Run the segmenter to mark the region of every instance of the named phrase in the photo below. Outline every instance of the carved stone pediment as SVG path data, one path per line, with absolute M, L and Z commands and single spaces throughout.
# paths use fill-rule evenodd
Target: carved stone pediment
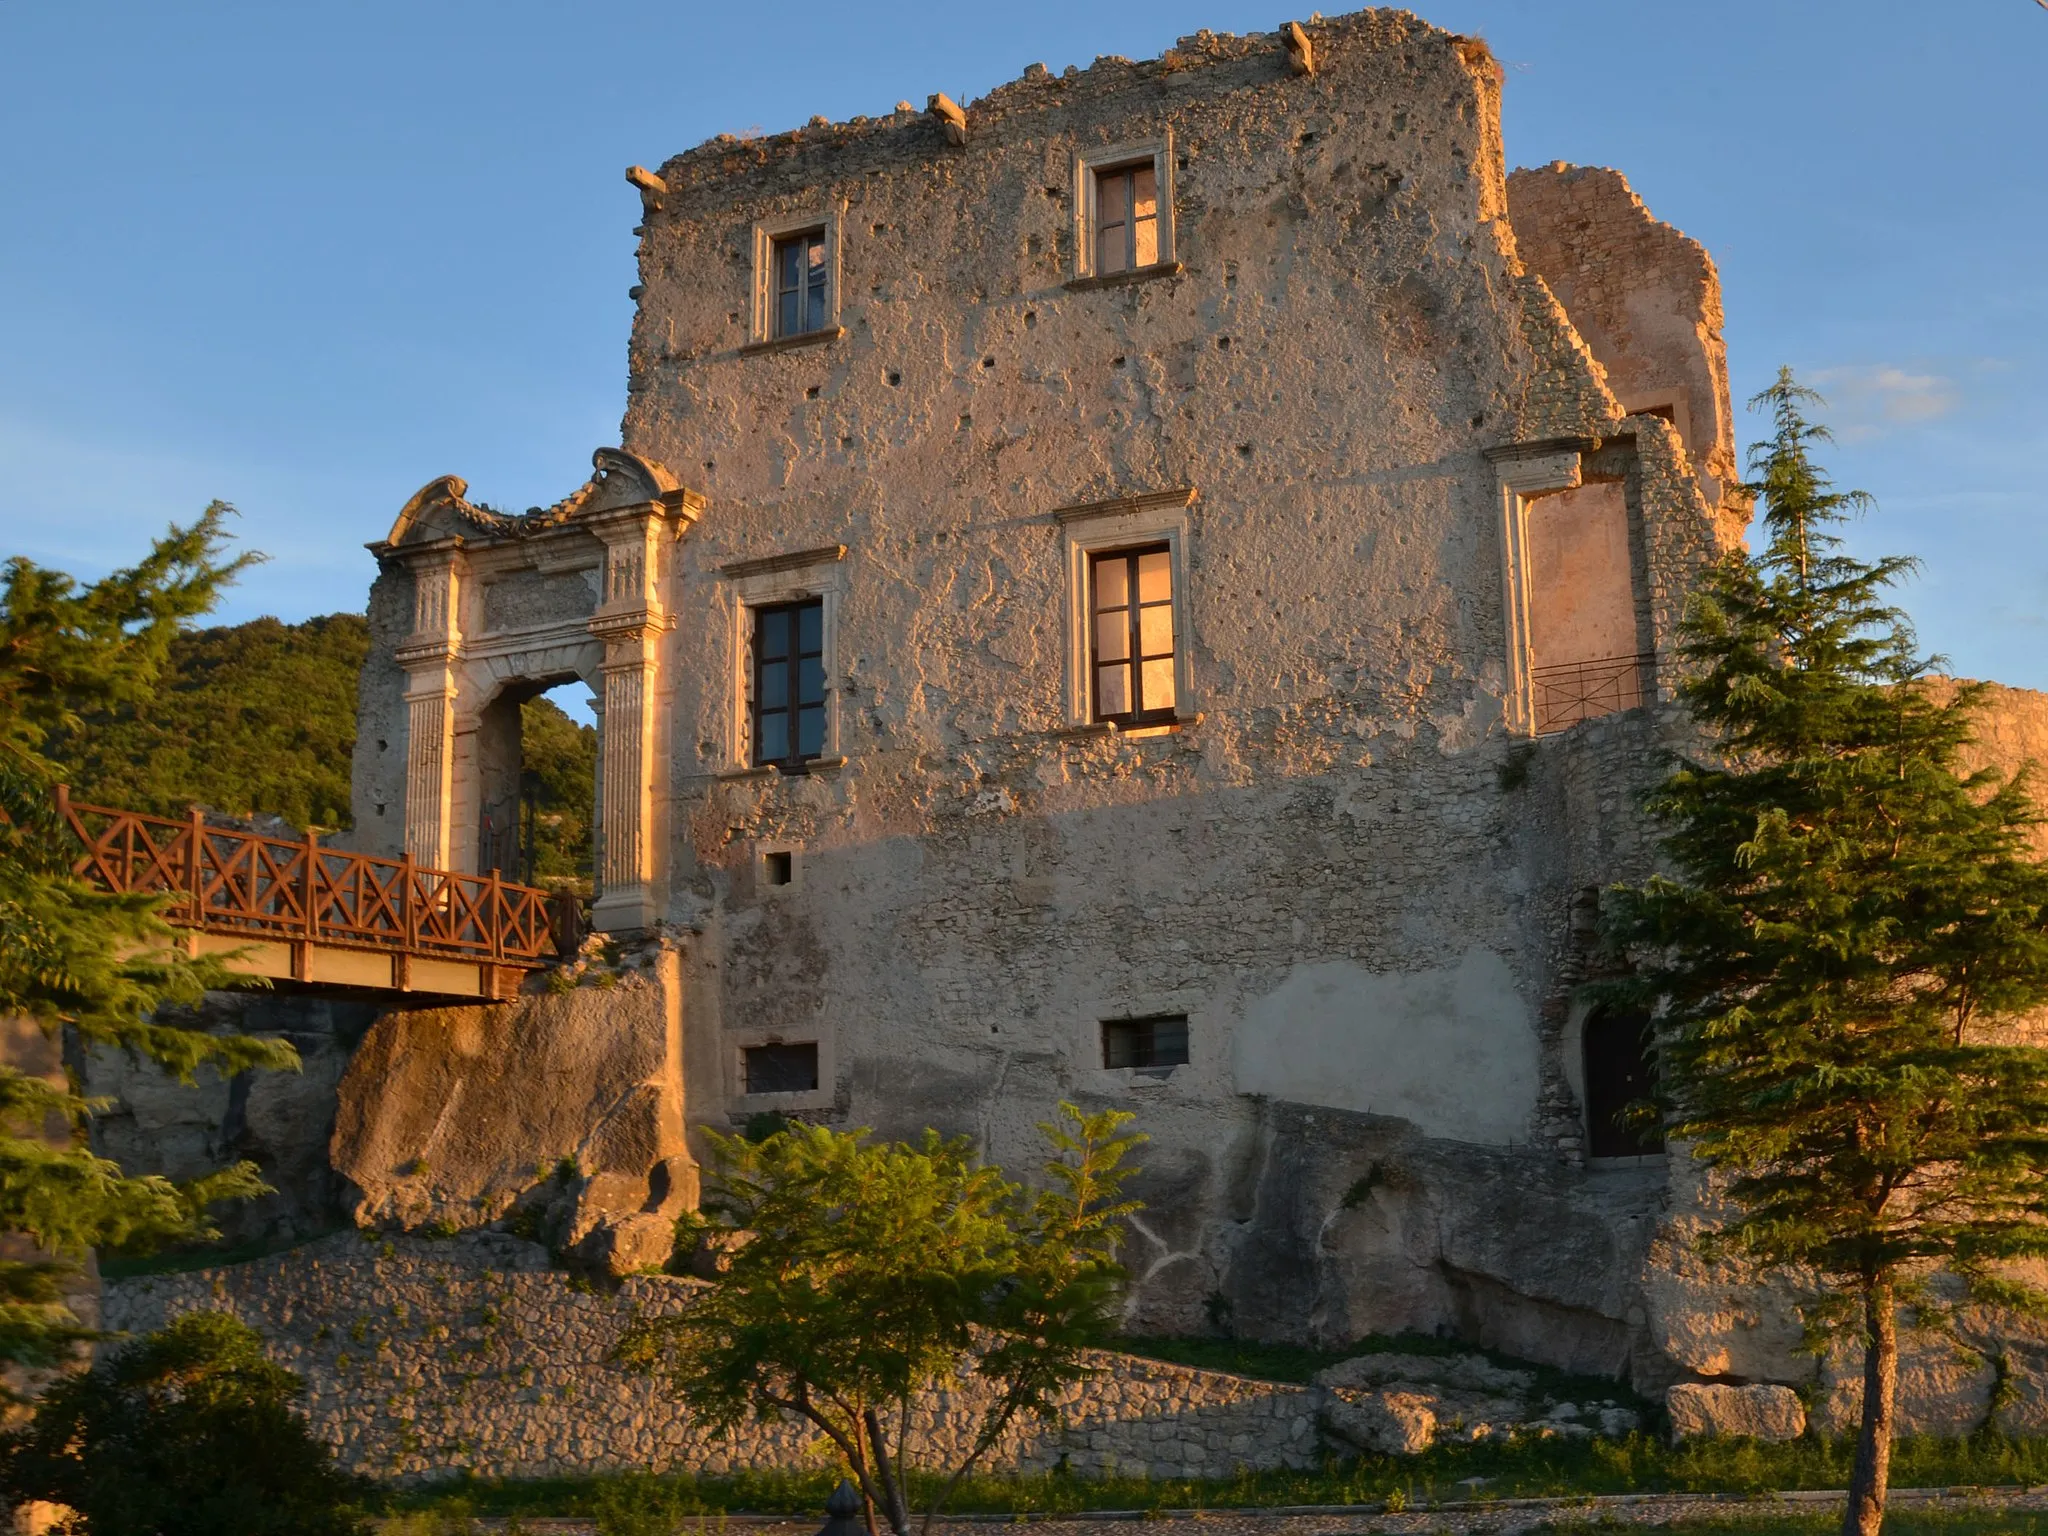
M 467 499 L 467 484 L 460 476 L 446 475 L 431 481 L 406 502 L 383 545 L 390 549 L 454 537 L 489 541 L 521 538 L 552 530 L 596 514 L 657 503 L 680 509 L 702 505 L 663 465 L 618 448 L 604 447 L 593 453 L 593 476 L 572 493 L 551 506 L 513 514 Z

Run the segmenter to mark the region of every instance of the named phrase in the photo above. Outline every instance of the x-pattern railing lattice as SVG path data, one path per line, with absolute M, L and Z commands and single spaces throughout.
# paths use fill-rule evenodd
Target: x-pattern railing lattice
M 550 893 L 500 879 L 416 866 L 409 857 L 395 860 L 320 846 L 314 833 L 296 841 L 207 824 L 197 809 L 183 821 L 75 802 L 60 788 L 59 810 L 87 850 L 74 872 L 110 892 L 164 895 L 166 920 L 206 930 L 517 964 L 540 962 L 556 953 Z

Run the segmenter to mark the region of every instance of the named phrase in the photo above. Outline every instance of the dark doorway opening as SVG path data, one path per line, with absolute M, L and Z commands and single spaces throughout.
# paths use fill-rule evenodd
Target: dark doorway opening
M 1588 1127 L 1588 1154 L 1593 1157 L 1624 1157 L 1656 1154 L 1664 1149 L 1663 1129 L 1654 1112 L 1644 1115 L 1640 1106 L 1654 1098 L 1657 1086 L 1652 1023 L 1644 1014 L 1603 1008 L 1589 1015 L 1583 1033 L 1584 1076 Z

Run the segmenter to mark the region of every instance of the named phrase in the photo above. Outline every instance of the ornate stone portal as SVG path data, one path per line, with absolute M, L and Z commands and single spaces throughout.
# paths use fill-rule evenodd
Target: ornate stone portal
M 504 864 L 516 825 L 519 771 L 518 704 L 546 689 L 579 678 L 591 689 L 599 736 L 595 926 L 612 931 L 651 927 L 663 900 L 665 822 L 663 640 L 673 623 L 661 600 L 672 547 L 702 511 L 703 498 L 683 488 L 661 464 L 606 447 L 593 456 L 595 475 L 564 501 L 514 517 L 467 499 L 464 480 L 444 475 L 410 498 L 385 539 L 369 546 L 381 565 L 372 615 L 410 599 L 410 629 L 398 638 L 399 618 L 388 653 L 402 703 L 378 738 L 366 728 L 355 775 L 358 842 L 374 851 L 403 852 L 424 865 L 482 872 Z

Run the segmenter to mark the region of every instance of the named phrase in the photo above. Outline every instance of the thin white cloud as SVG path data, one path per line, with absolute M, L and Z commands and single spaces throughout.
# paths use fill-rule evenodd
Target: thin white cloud
M 1961 391 L 1953 378 L 1934 371 L 1918 371 L 1890 363 L 1835 366 L 1814 371 L 1806 377 L 1826 398 L 1829 406 L 1822 414 L 1832 423 L 1837 438 L 1846 442 L 1868 439 L 1888 427 L 1911 426 L 1940 419 L 1954 412 L 1961 403 Z

